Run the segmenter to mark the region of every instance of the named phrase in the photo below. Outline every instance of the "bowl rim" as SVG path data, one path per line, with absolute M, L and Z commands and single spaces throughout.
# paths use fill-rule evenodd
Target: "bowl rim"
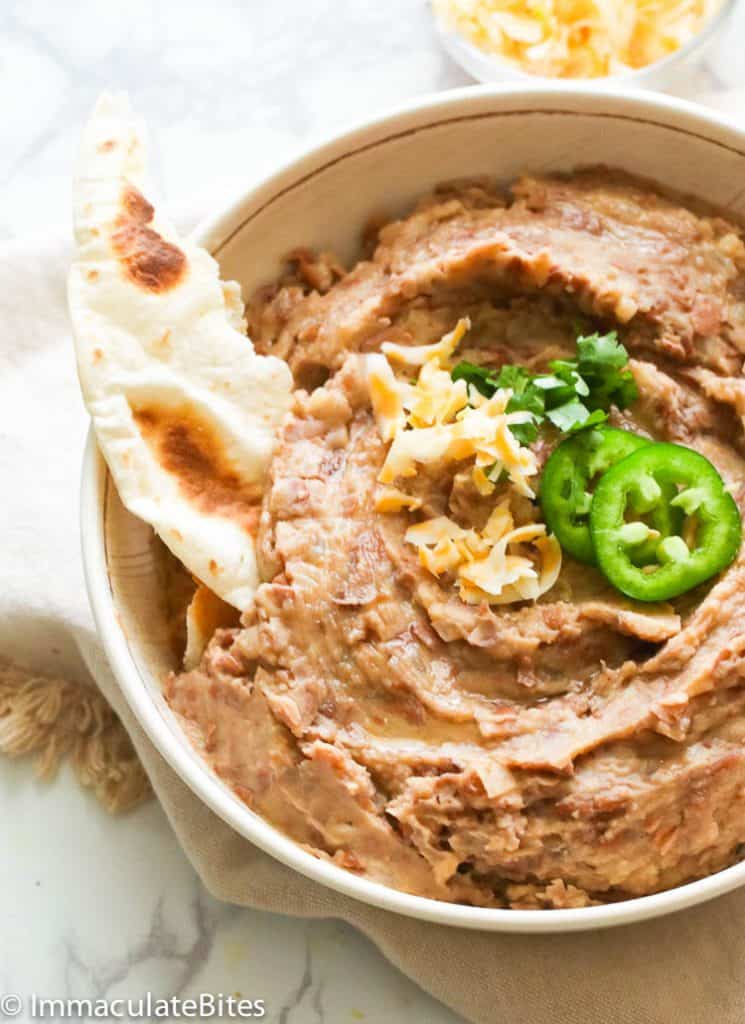
M 94 620 L 113 673 L 133 713 L 158 751 L 192 792 L 231 827 L 269 855 L 309 879 L 339 893 L 372 906 L 426 921 L 474 930 L 537 934 L 598 929 L 641 921 L 691 907 L 745 884 L 745 860 L 717 873 L 666 891 L 601 906 L 548 910 L 525 910 L 470 907 L 409 894 L 354 874 L 312 855 L 249 809 L 217 779 L 198 753 L 179 740 L 148 692 L 118 617 L 108 573 L 104 521 L 106 489 L 110 476 L 90 428 L 82 468 L 80 505 L 82 553 L 85 579 Z M 429 94 L 336 133 L 229 200 L 199 226 L 192 237 L 215 254 L 271 199 L 367 145 L 383 145 L 396 137 L 465 117 L 543 110 L 573 114 L 593 113 L 645 121 L 703 138 L 745 157 L 745 132 L 725 118 L 686 101 L 619 89 L 597 91 L 582 85 L 511 85 L 471 87 Z M 465 102 L 469 113 L 458 112 Z M 383 130 L 389 133 L 369 141 Z

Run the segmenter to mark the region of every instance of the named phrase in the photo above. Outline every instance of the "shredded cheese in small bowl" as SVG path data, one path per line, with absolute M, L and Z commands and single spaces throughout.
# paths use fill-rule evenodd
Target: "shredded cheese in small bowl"
M 705 45 L 722 26 L 738 0 L 432 0 L 432 6 L 443 42 L 451 55 L 476 77 L 485 80 L 524 74 L 554 79 L 616 79 L 620 77 L 638 79 L 638 84 L 665 85 L 664 70 Z M 659 71 L 660 81 L 649 77 Z

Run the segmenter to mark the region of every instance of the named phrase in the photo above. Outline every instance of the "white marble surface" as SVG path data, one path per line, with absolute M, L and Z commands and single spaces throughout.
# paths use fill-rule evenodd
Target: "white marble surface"
M 468 81 L 435 47 L 424 0 L 77 0 L 0 0 L 0 239 L 48 229 L 68 219 L 70 171 L 80 126 L 99 89 L 126 88 L 150 123 L 160 186 L 174 203 L 200 192 L 201 200 L 258 175 L 316 137 L 379 106 Z M 120 820 L 109 820 L 66 774 L 49 787 L 34 782 L 24 765 L 0 765 L 0 795 L 7 829 L 0 851 L 0 872 L 4 928 L 0 936 L 0 992 L 57 997 L 139 996 L 149 990 L 160 996 L 216 991 L 266 999 L 269 1020 L 290 1024 L 426 1021 L 430 1024 L 452 1024 L 457 1018 L 399 975 L 366 941 L 336 922 L 307 923 L 220 905 L 205 892 L 178 846 L 160 809 L 154 803 Z M 689 94 L 714 93 L 745 84 L 745 67 L 740 54 L 745 28 L 744 11 L 707 67 L 691 69 Z

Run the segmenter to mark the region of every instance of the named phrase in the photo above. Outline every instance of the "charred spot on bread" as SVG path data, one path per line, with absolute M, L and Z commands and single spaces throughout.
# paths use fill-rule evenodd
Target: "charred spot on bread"
M 143 437 L 162 467 L 176 478 L 182 495 L 204 513 L 224 517 L 238 523 L 251 537 L 257 534 L 261 497 L 261 484 L 244 481 L 228 457 L 217 432 L 211 424 L 197 416 L 192 408 L 184 404 L 177 406 L 149 406 L 132 411 L 135 421 Z
M 121 265 L 127 277 L 137 285 L 148 291 L 159 293 L 168 291 L 181 281 L 186 274 L 187 264 L 186 256 L 177 246 L 166 240 L 150 226 L 154 213 L 154 208 L 140 192 L 128 183 L 122 192 L 122 211 L 117 218 L 111 238 L 112 245 L 120 258 Z

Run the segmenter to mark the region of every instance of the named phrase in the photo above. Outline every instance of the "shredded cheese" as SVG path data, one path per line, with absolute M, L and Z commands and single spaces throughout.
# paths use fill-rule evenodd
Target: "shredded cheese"
M 376 511 L 383 512 L 396 512 L 405 509 L 412 511 L 420 508 L 422 504 L 422 500 L 405 492 L 393 487 L 387 487 L 379 490 L 376 496 L 375 503 Z
M 406 531 L 405 540 L 417 548 L 421 564 L 434 575 L 439 576 L 446 572 L 454 572 L 458 581 L 460 597 L 467 603 L 504 604 L 522 600 L 535 600 L 555 584 L 561 567 L 561 550 L 555 538 L 547 535 L 544 523 L 535 523 L 515 528 L 508 501 L 497 504 L 482 532 L 464 529 L 447 517 L 439 517 L 414 525 Z M 535 558 L 519 552 L 531 546 L 535 549 Z
M 411 366 L 422 366 L 426 363 L 435 361 L 439 364 L 445 364 L 456 349 L 471 326 L 471 320 L 467 317 L 460 318 L 453 330 L 442 337 L 440 341 L 431 345 L 413 346 L 408 346 L 387 342 L 383 342 L 382 349 L 384 355 L 396 362 Z
M 537 471 L 535 456 L 530 449 L 519 444 L 509 429 L 509 425 L 524 422 L 531 417 L 527 412 L 506 412 L 512 392 L 502 388 L 488 399 L 468 387 L 464 380 L 453 380 L 447 367 L 447 361 L 471 325 L 465 318 L 436 345 L 409 347 L 384 343 L 382 351 L 402 363 L 422 366 L 415 384 L 397 380 L 384 354 L 366 355 L 366 372 L 373 410 L 382 439 L 392 443 L 379 477 L 380 482 L 386 484 L 415 475 L 417 465 L 474 458 L 473 481 L 482 494 L 493 493 L 501 473 L 505 472 L 519 492 L 528 497 L 535 496 L 528 481 Z
M 472 459 L 471 476 L 479 495 L 493 495 L 504 473 L 509 481 L 511 492 L 534 498 L 529 481 L 537 472 L 536 454 L 516 440 L 509 425 L 527 421 L 529 412 L 507 412 L 511 391 L 499 388 L 489 399 L 469 387 L 464 380 L 452 380 L 448 362 L 471 324 L 464 318 L 436 344 L 410 347 L 385 343 L 382 354 L 365 355 L 365 367 L 373 411 L 382 440 L 391 443 L 377 480 L 384 485 L 376 494 L 375 507 L 378 512 L 416 511 L 422 507 L 422 500 L 391 484 L 414 477 L 421 466 Z M 508 496 L 496 505 L 482 531 L 463 528 L 445 515 L 410 525 L 405 535 L 406 542 L 417 548 L 420 562 L 435 577 L 450 572 L 456 577 L 461 598 L 468 603 L 502 604 L 524 600 L 535 600 L 555 584 L 561 565 L 561 550 L 541 522 L 515 527 Z M 418 378 L 412 383 L 397 378 L 386 357 L 404 366 L 420 366 Z
M 369 391 L 378 429 L 384 441 L 390 441 L 405 424 L 406 419 L 403 404 L 401 390 L 390 365 L 384 356 L 379 354 L 372 354 L 366 357 L 366 372 Z
M 445 26 L 463 36 L 480 49 L 493 54 L 529 73 L 548 77 L 571 78 L 594 78 L 623 73 L 649 65 L 670 55 L 694 37 L 719 8 L 723 0 L 433 0 L 434 10 Z

